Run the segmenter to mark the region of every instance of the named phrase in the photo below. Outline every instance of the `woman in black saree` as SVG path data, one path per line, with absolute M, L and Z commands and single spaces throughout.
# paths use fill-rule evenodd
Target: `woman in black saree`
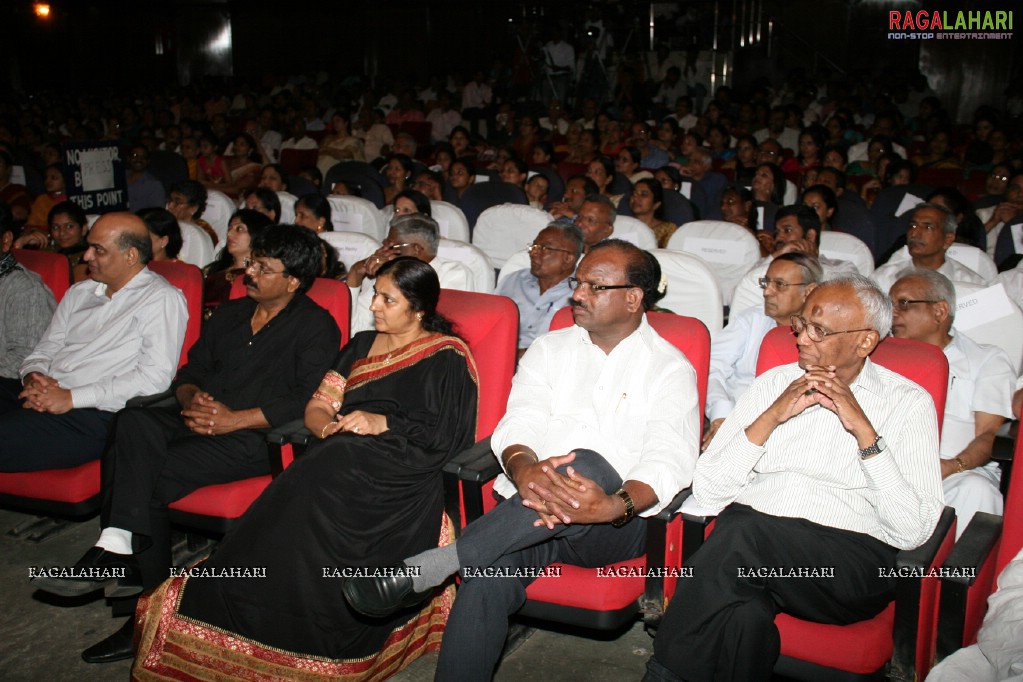
M 170 579 L 139 604 L 136 632 L 141 632 L 141 645 L 133 671 L 133 679 L 165 679 L 214 674 L 220 679 L 380 679 L 400 669 L 409 651 L 423 652 L 439 642 L 451 596 L 446 592 L 418 612 L 407 611 L 385 620 L 368 619 L 350 610 L 341 594 L 341 577 L 354 568 L 390 567 L 406 556 L 436 546 L 443 535 L 441 466 L 474 440 L 477 405 L 477 380 L 474 360 L 464 342 L 450 335 L 450 324 L 435 312 L 440 287 L 434 269 L 414 258 L 399 258 L 384 265 L 377 274 L 373 306 L 376 330 L 353 336 L 307 407 L 305 423 L 315 437 L 322 438 L 277 478 L 224 539 L 212 557 L 183 576 Z

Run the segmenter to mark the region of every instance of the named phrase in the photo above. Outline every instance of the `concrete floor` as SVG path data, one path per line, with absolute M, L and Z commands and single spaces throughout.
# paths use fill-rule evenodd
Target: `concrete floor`
M 113 619 L 103 598 L 70 600 L 51 596 L 33 589 L 28 578 L 30 566 L 72 565 L 99 535 L 97 519 L 73 524 L 60 534 L 39 544 L 8 536 L 6 531 L 32 517 L 8 510 L 0 510 L 0 625 L 0 679 L 4 682 L 63 682 L 128 680 L 131 661 L 92 666 L 80 660 L 80 652 L 115 631 L 123 622 L 123 618 Z M 624 682 L 641 679 L 653 643 L 638 621 L 632 628 L 611 638 L 599 639 L 537 629 L 504 659 L 495 678 L 496 682 L 523 682 L 541 677 L 569 682 Z M 436 654 L 421 659 L 391 679 L 397 682 L 426 682 L 433 679 Z

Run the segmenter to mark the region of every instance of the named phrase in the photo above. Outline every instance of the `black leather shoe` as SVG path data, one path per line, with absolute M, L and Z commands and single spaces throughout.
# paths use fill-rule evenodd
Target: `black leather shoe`
M 32 579 L 33 586 L 40 590 L 67 597 L 77 597 L 99 590 L 104 590 L 107 597 L 125 597 L 134 595 L 142 591 L 140 570 L 135 556 L 113 553 L 95 546 L 90 548 L 74 566 L 66 570 L 58 569 L 51 575 L 38 576 Z
M 129 618 L 120 629 L 107 638 L 83 651 L 81 657 L 86 663 L 106 663 L 130 659 L 134 657 L 133 643 L 134 635 L 134 627 L 133 618 Z
M 353 577 L 342 581 L 342 591 L 351 608 L 364 615 L 372 617 L 384 617 L 406 608 L 419 604 L 429 597 L 429 592 L 423 593 L 415 592 L 411 576 L 402 574 L 410 568 L 402 565 L 393 567 L 393 574 L 385 577 Z

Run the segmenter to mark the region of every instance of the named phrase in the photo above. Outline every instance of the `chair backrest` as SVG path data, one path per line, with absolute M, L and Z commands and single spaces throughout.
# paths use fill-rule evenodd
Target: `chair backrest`
M 538 167 L 530 166 L 530 171 L 534 173 L 542 175 L 547 179 L 549 184 L 547 196 L 549 203 L 560 201 L 563 197 L 565 189 L 565 185 L 564 181 L 558 173 L 551 167 Z
M 874 270 L 874 257 L 868 246 L 861 240 L 851 234 L 833 231 L 823 231 L 821 235 L 819 251 L 823 255 L 829 258 L 853 262 L 860 274 L 869 277 Z
M 431 201 L 431 209 L 432 217 L 437 221 L 440 235 L 443 238 L 465 242 L 470 242 L 469 223 L 461 209 L 454 205 L 445 201 Z
M 182 292 L 185 298 L 188 317 L 181 355 L 179 359 L 179 368 L 186 363 L 188 352 L 199 336 L 203 317 L 203 290 L 204 280 L 201 270 L 195 266 L 181 261 L 152 261 L 147 265 L 153 272 L 162 276 Z
M 495 268 L 500 268 L 511 255 L 521 250 L 528 244 L 553 220 L 547 212 L 526 205 L 504 204 L 489 208 L 480 214 L 473 232 L 472 243 L 487 254 Z
M 503 204 L 515 204 L 528 206 L 528 200 L 523 190 L 509 183 L 497 182 L 478 182 L 468 187 L 464 192 L 459 201 L 459 206 L 463 212 L 471 229 L 473 229 L 481 215 L 490 208 Z
M 657 248 L 657 239 L 654 231 L 641 221 L 631 216 L 616 215 L 614 223 L 612 237 L 624 240 L 635 245 L 641 249 L 648 250 Z
M 693 254 L 705 261 L 717 277 L 725 303 L 730 303 L 736 286 L 745 274 L 760 256 L 759 243 L 749 230 L 735 224 L 722 221 L 701 220 L 689 223 L 674 233 L 668 242 L 667 249 Z
M 388 229 L 381 213 L 373 203 L 366 199 L 350 196 L 329 195 L 328 199 L 331 209 L 331 217 L 334 230 L 339 231 L 359 232 L 367 235 L 378 241 L 382 241 L 385 237 Z
M 361 197 L 369 201 L 378 209 L 382 209 L 385 205 L 383 188 L 387 183 L 378 172 L 370 166 L 361 162 L 341 162 L 330 169 L 322 185 L 322 190 L 325 195 L 330 195 L 335 184 L 342 181 L 352 192 L 358 192 Z M 347 164 L 360 164 L 360 166 L 352 167 Z M 368 166 L 370 170 L 364 170 L 361 166 Z
M 940 434 L 944 414 L 949 371 L 947 360 L 942 350 L 934 345 L 914 340 L 888 337 L 879 344 L 870 357 L 873 362 L 898 373 L 919 385 L 930 393 L 935 406 Z M 757 376 L 778 365 L 790 364 L 799 360 L 795 337 L 790 326 L 780 326 L 769 331 L 762 341 L 757 361 Z
M 1006 352 L 1018 375 L 1023 367 L 1023 311 L 1019 307 L 1019 302 L 1012 303 L 1001 281 L 990 287 L 983 287 L 956 282 L 955 286 L 957 309 L 953 326 L 977 343 L 997 346 Z
M 301 149 L 287 148 L 280 151 L 280 164 L 289 175 L 297 175 L 302 168 L 306 166 L 316 165 L 317 160 L 319 153 L 319 149 Z
M 297 197 L 301 197 L 308 194 L 314 194 L 320 191 L 310 180 L 302 176 L 296 175 L 289 175 L 287 180 L 288 192 Z
M 380 248 L 380 242 L 367 235 L 362 233 L 342 231 L 328 231 L 320 233 L 320 237 L 334 248 L 339 258 L 345 265 L 346 269 L 350 270 L 355 263 L 366 258 Z
M 351 295 L 345 283 L 325 278 L 316 278 L 307 294 L 309 298 L 329 312 L 337 324 L 340 331 L 340 347 L 344 347 L 350 338 Z M 241 277 L 237 277 L 232 283 L 229 298 L 233 300 L 246 296 L 246 289 Z
M 49 251 L 13 249 L 14 257 L 19 263 L 39 276 L 54 295 L 56 302 L 59 304 L 70 285 L 70 265 L 66 256 Z
M 762 264 L 750 269 L 743 277 L 735 288 L 732 299 L 729 305 L 729 316 L 734 315 L 746 309 L 759 305 L 763 303 L 763 290 L 759 287 L 758 279 L 766 274 L 768 264 Z
M 870 210 L 870 216 L 875 228 L 875 254 L 883 254 L 889 251 L 898 237 L 905 234 L 907 225 L 900 217 L 904 215 L 919 203 L 923 202 L 931 190 L 927 187 L 916 185 L 905 185 L 885 188 L 879 191 Z
M 712 271 L 702 260 L 689 254 L 661 249 L 655 249 L 650 251 L 658 260 L 663 275 L 667 280 L 667 290 L 658 305 L 676 314 L 699 319 L 712 334 L 723 327 L 723 307 L 720 289 Z
M 986 251 L 971 245 L 960 243 L 953 243 L 946 252 L 946 256 L 969 268 L 989 282 L 997 276 L 998 272 L 995 262 Z
M 196 225 L 182 221 L 178 221 L 182 237 L 182 247 L 178 255 L 179 260 L 195 265 L 201 268 L 212 262 L 215 254 L 214 246 L 210 237 L 204 230 Z M 226 236 L 225 241 L 221 243 L 226 245 Z
M 502 281 L 510 275 L 519 270 L 530 268 L 531 264 L 528 250 L 523 249 L 510 256 L 501 269 L 498 275 L 497 284 L 500 285 Z
M 297 197 L 289 192 L 283 191 L 276 192 L 281 208 L 281 212 L 279 219 L 279 224 L 293 224 L 295 217 L 295 204 Z
M 206 207 L 200 218 L 209 224 L 218 236 L 218 244 L 225 244 L 229 221 L 232 214 L 237 210 L 236 206 L 226 194 L 217 190 L 208 190 Z
M 849 188 L 850 199 L 840 198 L 838 204 L 838 210 L 832 221 L 834 230 L 857 237 L 866 245 L 873 255 L 875 263 L 878 253 L 876 249 L 876 230 L 869 211 L 863 203 L 854 198 L 854 188 Z
M 669 190 L 663 193 L 663 210 L 664 220 L 671 222 L 680 227 L 697 219 L 693 203 L 679 192 Z
M 700 414 L 704 415 L 709 371 L 710 349 L 710 333 L 700 319 L 668 313 L 647 312 L 647 320 L 657 333 L 683 353 L 695 370 L 700 404 Z M 570 307 L 564 307 L 557 312 L 552 320 L 550 329 L 553 331 L 571 326 L 574 322 Z
M 150 153 L 150 161 L 147 171 L 158 179 L 164 187 L 165 192 L 169 193 L 172 185 L 188 179 L 188 165 L 186 160 L 177 152 L 162 150 L 155 150 Z
M 479 401 L 476 438 L 480 440 L 491 435 L 506 409 L 515 367 L 518 325 L 518 311 L 513 301 L 505 297 L 442 288 L 437 311 L 453 323 L 455 333 L 467 343 L 475 359 L 479 380 Z
M 442 238 L 439 241 L 437 255 L 442 258 L 462 263 L 469 269 L 473 277 L 473 290 L 482 293 L 493 293 L 495 281 L 495 270 L 489 259 L 483 251 L 477 247 L 466 242 Z

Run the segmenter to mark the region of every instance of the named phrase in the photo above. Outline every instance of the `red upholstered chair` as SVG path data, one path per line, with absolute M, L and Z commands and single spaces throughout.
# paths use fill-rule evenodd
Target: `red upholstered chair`
M 16 260 L 26 268 L 38 274 L 53 293 L 57 302 L 61 301 L 70 284 L 70 269 L 68 259 L 63 255 L 48 251 L 16 249 L 13 252 Z
M 896 601 L 875 618 L 845 626 L 828 625 L 804 621 L 782 613 L 774 620 L 781 634 L 781 656 L 775 670 L 783 675 L 800 679 L 874 679 L 887 668 L 891 679 L 923 679 L 933 662 L 939 586 L 936 578 L 921 579 L 909 577 L 897 580 Z M 889 338 L 880 343 L 870 360 L 916 382 L 930 393 L 935 404 L 939 427 L 943 418 L 949 366 L 943 352 L 935 346 L 912 340 Z M 917 550 L 899 552 L 897 566 L 924 569 L 940 566 L 950 551 L 954 536 L 954 511 L 946 507 L 931 539 Z M 790 326 L 770 330 L 762 343 L 757 364 L 757 375 L 775 366 L 795 362 L 798 354 Z M 695 549 L 694 542 L 686 542 L 686 556 Z
M 946 569 L 952 569 L 942 581 L 937 650 L 937 661 L 941 660 L 961 647 L 973 644 L 977 639 L 977 632 L 986 613 L 987 598 L 996 588 L 995 579 L 1023 546 L 1023 466 L 1012 466 L 1002 517 L 984 513 L 977 513 L 957 542 L 945 563 Z M 1023 455 L 1023 440 L 1017 435 L 1014 448 L 1014 458 L 1018 463 Z
M 248 478 L 227 483 L 205 486 L 194 491 L 169 505 L 171 522 L 216 533 L 224 533 L 236 519 L 240 517 L 269 484 L 273 475 L 277 474 L 293 460 L 291 448 L 285 445 L 279 448 L 271 448 L 271 474 Z M 347 343 L 349 335 L 351 297 L 347 286 L 342 282 L 317 277 L 308 294 L 312 300 L 330 312 L 341 331 L 341 347 Z M 230 298 L 238 298 L 244 295 L 245 289 L 240 277 L 236 278 L 232 286 Z
M 614 630 L 631 621 L 642 608 L 651 622 L 660 617 L 666 600 L 674 593 L 676 577 L 644 579 L 641 574 L 648 562 L 647 556 L 657 557 L 655 565 L 680 566 L 682 542 L 680 518 L 665 525 L 673 513 L 666 511 L 658 515 L 660 523 L 648 519 L 647 555 L 618 565 L 638 575 L 612 580 L 600 577 L 596 570 L 562 564 L 560 577 L 544 577 L 536 580 L 527 589 L 527 600 L 518 615 L 594 629 Z M 696 371 L 701 416 L 704 411 L 709 370 L 710 338 L 706 326 L 697 319 L 666 313 L 648 313 L 647 318 L 652 327 L 663 337 L 684 353 Z M 570 308 L 565 307 L 556 314 L 551 325 L 552 330 L 564 328 L 573 324 Z M 496 459 L 488 450 L 485 461 L 477 465 L 492 479 L 501 471 Z M 494 506 L 491 494 L 485 494 L 486 510 Z M 681 496 L 675 500 L 681 504 Z
M 98 511 L 100 503 L 100 460 L 94 460 L 72 468 L 13 473 L 0 473 L 0 503 L 46 514 L 77 517 L 90 515 Z M 188 352 L 198 335 L 201 319 L 202 291 L 203 281 L 200 269 L 184 263 L 154 263 L 150 264 L 151 269 L 164 277 L 183 292 L 189 317 L 178 367 L 183 365 Z M 60 260 L 66 282 L 68 276 L 67 259 L 59 254 L 25 251 L 38 255 L 54 256 Z M 21 262 L 20 253 L 16 257 Z

